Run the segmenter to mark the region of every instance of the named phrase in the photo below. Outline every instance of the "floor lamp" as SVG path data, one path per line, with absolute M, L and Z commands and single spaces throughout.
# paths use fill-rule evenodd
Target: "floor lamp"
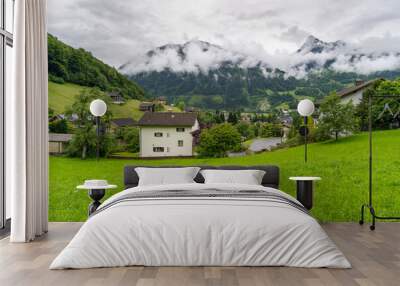
M 364 224 L 364 213 L 365 209 L 369 209 L 371 216 L 372 220 L 372 224 L 370 226 L 370 230 L 375 230 L 376 220 L 400 220 L 400 216 L 380 216 L 376 214 L 376 210 L 373 206 L 373 186 L 372 182 L 373 172 L 372 166 L 373 168 L 373 143 L 372 136 L 373 138 L 372 127 L 372 103 L 373 99 L 377 99 L 390 98 L 400 99 L 400 95 L 378 95 L 374 96 L 370 94 L 368 96 L 368 122 L 369 144 L 369 194 L 368 203 L 362 204 L 361 209 L 361 217 L 359 223 L 360 225 Z M 386 103 L 384 109 L 381 114 L 388 109 L 388 105 Z M 396 117 L 398 114 L 396 112 Z
M 312 115 L 315 109 L 314 103 L 310 100 L 309 99 L 305 99 L 300 101 L 297 107 L 297 110 L 299 114 L 303 117 L 304 117 L 304 126 L 301 127 L 299 131 L 302 136 L 304 136 L 305 147 L 304 152 L 304 158 L 306 164 L 307 162 L 307 135 L 309 134 L 309 130 L 307 126 L 308 124 L 308 116 Z
M 100 154 L 100 127 L 100 118 L 105 114 L 107 110 L 107 106 L 105 102 L 104 101 L 100 99 L 96 99 L 91 102 L 90 107 L 90 111 L 93 116 L 95 116 L 97 129 L 96 130 L 97 139 L 96 150 L 96 158 L 98 161 Z

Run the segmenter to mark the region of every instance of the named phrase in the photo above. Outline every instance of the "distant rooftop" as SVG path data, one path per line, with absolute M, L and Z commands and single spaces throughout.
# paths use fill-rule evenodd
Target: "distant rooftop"
M 152 102 L 141 102 L 140 105 L 142 107 L 148 107 L 156 105 Z
M 197 113 L 187 113 L 183 112 L 179 113 L 175 112 L 146 112 L 139 121 L 138 124 L 140 126 L 192 126 L 195 124 L 197 117 Z
M 123 127 L 136 126 L 137 124 L 137 122 L 131 118 L 116 118 L 111 120 L 112 123 L 119 127 Z
M 69 142 L 72 138 L 73 135 L 71 134 L 53 133 L 49 133 L 49 142 Z
M 356 81 L 356 83 L 355 85 L 341 90 L 337 92 L 337 95 L 340 97 L 344 97 L 348 95 L 352 94 L 362 89 L 364 89 L 368 87 L 374 83 L 377 79 L 376 79 L 365 82 L 363 81 Z

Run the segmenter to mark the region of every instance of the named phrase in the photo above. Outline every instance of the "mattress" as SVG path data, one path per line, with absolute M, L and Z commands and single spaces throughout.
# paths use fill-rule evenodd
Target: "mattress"
M 109 198 L 99 208 L 84 224 L 72 240 L 50 265 L 50 269 L 113 267 L 141 265 L 146 266 L 276 266 L 311 267 L 350 268 L 350 263 L 317 222 L 298 201 L 277 189 L 260 186 L 233 184 L 200 184 L 195 183 L 158 186 L 142 186 L 128 189 Z

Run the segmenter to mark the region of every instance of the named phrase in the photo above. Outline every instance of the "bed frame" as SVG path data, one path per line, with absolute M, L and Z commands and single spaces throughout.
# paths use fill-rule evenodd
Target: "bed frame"
M 247 170 L 249 169 L 262 170 L 266 172 L 262 180 L 262 185 L 266 187 L 279 188 L 279 167 L 271 165 L 261 165 L 257 166 L 218 166 L 220 167 L 212 166 L 199 166 L 202 170 L 207 169 L 230 170 Z M 161 168 L 167 168 L 188 167 L 186 166 L 138 166 L 125 166 L 124 171 L 124 181 L 125 189 L 134 187 L 138 186 L 139 178 L 135 170 L 136 167 Z M 198 183 L 204 183 L 204 179 L 202 175 L 198 173 L 194 180 Z

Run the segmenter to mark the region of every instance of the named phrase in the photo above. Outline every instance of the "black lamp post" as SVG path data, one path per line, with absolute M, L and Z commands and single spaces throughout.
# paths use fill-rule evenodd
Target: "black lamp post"
M 99 159 L 100 155 L 100 147 L 99 143 L 100 139 L 100 117 L 104 115 L 105 114 L 107 110 L 107 106 L 105 102 L 104 101 L 100 99 L 96 99 L 91 102 L 90 107 L 90 111 L 93 116 L 95 116 L 96 122 L 96 133 L 97 137 L 96 152 L 96 156 L 97 160 Z
M 309 133 L 308 124 L 308 116 L 312 115 L 315 109 L 314 104 L 311 100 L 307 99 L 305 99 L 300 101 L 297 107 L 298 113 L 302 116 L 304 117 L 304 125 L 300 127 L 299 133 L 303 136 L 304 136 L 304 143 L 305 148 L 304 151 L 304 155 L 305 163 L 307 163 L 307 137 Z

